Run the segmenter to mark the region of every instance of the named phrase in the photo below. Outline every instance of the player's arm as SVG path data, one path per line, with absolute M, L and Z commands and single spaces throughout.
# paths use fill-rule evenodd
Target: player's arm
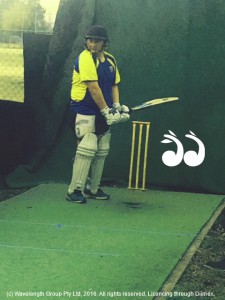
M 101 90 L 99 86 L 97 81 L 88 81 L 90 82 L 85 82 L 90 93 L 93 99 L 98 106 L 102 114 L 105 118 L 108 125 L 111 125 L 120 121 L 120 114 L 117 110 L 109 108 L 107 105 Z
M 99 86 L 97 81 L 86 81 L 85 84 L 86 84 L 89 91 L 91 95 L 91 96 L 99 108 L 101 110 L 107 107 L 107 105 L 102 92 Z
M 120 122 L 124 122 L 129 120 L 130 118 L 129 112 L 129 108 L 125 105 L 121 105 L 120 103 L 119 94 L 119 89 L 117 84 L 115 84 L 112 88 L 113 107 L 118 110 L 121 114 L 121 117 Z
M 112 97 L 114 105 L 115 103 L 119 103 L 120 102 L 119 99 L 119 89 L 117 84 L 113 86 L 112 87 Z

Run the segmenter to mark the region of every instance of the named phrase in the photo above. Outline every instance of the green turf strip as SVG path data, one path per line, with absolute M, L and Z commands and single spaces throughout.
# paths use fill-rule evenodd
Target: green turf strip
M 64 291 L 72 293 L 70 298 L 75 299 L 83 298 L 96 299 L 152 299 L 151 292 L 157 291 L 201 228 L 210 217 L 222 200 L 222 196 L 169 192 L 151 191 L 143 192 L 112 188 L 105 188 L 111 195 L 111 201 L 102 201 L 88 200 L 88 204 L 84 205 L 75 204 L 65 201 L 67 186 L 63 184 L 45 184 L 24 193 L 5 202 L 0 203 L 0 259 L 1 263 L 0 276 L 0 299 L 7 299 L 6 292 L 13 292 L 13 298 L 17 298 L 14 292 L 18 291 L 34 293 L 24 295 L 24 299 L 32 299 L 37 298 L 37 292 L 42 292 L 38 298 L 47 299 L 56 299 L 58 295 L 62 299 L 70 299 L 67 295 L 63 295 Z M 129 296 L 125 292 L 139 292 L 144 294 Z M 59 294 L 52 295 L 47 291 L 58 292 Z M 84 291 L 88 291 L 85 298 Z

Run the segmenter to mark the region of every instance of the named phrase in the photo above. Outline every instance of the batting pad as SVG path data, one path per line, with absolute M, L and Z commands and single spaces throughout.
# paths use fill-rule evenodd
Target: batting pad
M 83 190 L 86 183 L 91 164 L 97 150 L 97 138 L 95 134 L 91 133 L 87 133 L 83 138 L 79 144 L 77 148 L 77 150 L 73 166 L 73 170 L 72 179 L 69 188 L 69 193 L 71 193 L 76 189 L 78 189 Z
M 108 154 L 110 147 L 110 145 L 111 133 L 107 133 L 101 137 L 100 138 L 98 142 L 98 150 L 97 150 L 95 158 L 92 163 L 91 170 L 91 183 L 90 188 L 91 192 L 95 194 L 97 191 L 101 181 L 103 171 L 105 160 Z
M 206 223 L 221 202 L 224 196 L 172 192 L 152 191 L 141 192 L 115 188 L 107 188 L 103 190 L 111 195 L 111 200 L 107 201 L 90 200 L 86 205 L 73 204 L 64 200 L 67 192 L 67 184 L 45 184 L 24 193 L 0 204 L 0 257 L 1 263 L 0 274 L 1 280 L 0 299 L 7 299 L 6 293 L 25 292 L 70 292 L 79 295 L 89 294 L 88 299 L 113 299 L 110 293 L 121 293 L 118 297 L 114 296 L 114 299 L 153 299 L 147 293 L 156 292 L 160 287 L 202 227 Z M 142 293 L 142 297 L 132 296 L 127 296 L 134 292 Z M 46 293 L 44 299 L 54 299 L 57 297 Z M 34 297 L 27 295 L 26 299 L 34 299 Z M 59 299 L 69 299 L 66 295 Z M 80 295 L 72 299 L 79 299 Z

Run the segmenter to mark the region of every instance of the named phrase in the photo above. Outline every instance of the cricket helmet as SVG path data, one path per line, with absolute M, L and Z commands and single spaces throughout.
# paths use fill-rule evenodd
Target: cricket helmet
M 104 26 L 100 25 L 94 25 L 90 27 L 87 31 L 86 36 L 85 34 L 85 39 L 91 38 L 96 39 L 102 40 L 106 42 L 108 42 L 109 41 L 108 36 L 108 34 Z

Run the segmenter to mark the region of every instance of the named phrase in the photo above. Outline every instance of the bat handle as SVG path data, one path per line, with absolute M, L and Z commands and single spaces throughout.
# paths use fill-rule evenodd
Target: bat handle
M 130 107 L 129 110 L 129 112 L 120 112 L 124 114 L 129 114 L 133 113 L 133 111 Z

